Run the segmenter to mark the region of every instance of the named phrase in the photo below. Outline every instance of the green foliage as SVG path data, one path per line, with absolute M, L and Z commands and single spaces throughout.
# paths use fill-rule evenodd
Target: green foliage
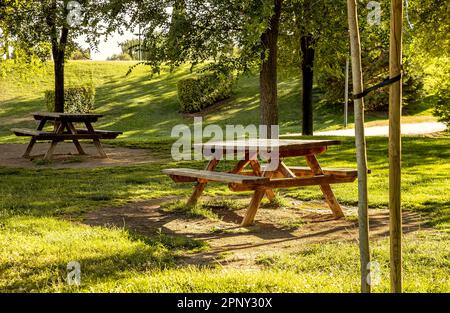
M 251 0 L 213 0 L 209 1 L 197 0 L 176 0 L 171 2 L 173 6 L 173 16 L 168 15 L 166 11 L 167 3 L 149 1 L 139 5 L 137 17 L 135 23 L 149 25 L 146 29 L 143 48 L 145 52 L 146 59 L 143 63 L 157 69 L 163 64 L 175 67 L 185 63 L 189 63 L 195 66 L 212 60 L 222 68 L 235 69 L 242 71 L 247 71 L 261 62 L 261 55 L 264 51 L 261 42 L 261 36 L 268 28 L 268 23 L 273 14 L 274 0 L 255 1 Z
M 437 95 L 438 95 L 438 98 L 434 105 L 434 110 L 433 114 L 438 117 L 439 121 L 446 123 L 449 128 L 450 126 L 450 82 L 446 81 L 445 85 L 441 88 Z
M 91 85 L 86 86 L 65 88 L 65 104 L 64 108 L 66 113 L 87 113 L 91 112 L 94 108 L 95 96 L 95 88 Z M 55 111 L 55 95 L 54 90 L 49 90 L 45 92 L 45 99 L 47 110 L 51 112 Z
M 122 54 L 114 54 L 107 59 L 107 60 L 114 61 L 131 61 L 132 59 L 132 58 L 129 54 L 125 53 L 120 53 Z
M 231 95 L 233 83 L 233 76 L 226 76 L 215 74 L 204 74 L 196 77 L 183 79 L 178 82 L 178 96 L 180 103 L 182 112 L 187 113 L 191 113 L 198 112 L 207 107 L 227 98 Z
M 361 39 L 363 78 L 365 88 L 376 85 L 389 76 L 389 44 L 390 22 L 388 13 L 390 9 L 390 2 L 381 2 L 382 10 L 382 16 L 380 24 L 370 25 L 367 21 L 367 17 L 371 10 L 366 7 L 367 2 L 360 2 L 359 7 Z M 345 81 L 345 66 L 346 58 L 349 57 L 348 36 L 345 32 L 333 32 L 328 25 L 322 25 L 330 41 L 320 42 L 316 46 L 319 55 L 316 65 L 318 84 L 324 94 L 323 99 L 325 103 L 342 106 L 344 101 Z M 415 52 L 410 47 L 410 38 L 405 37 L 405 55 L 403 69 L 403 107 L 410 106 L 422 97 L 424 89 L 423 66 L 410 56 Z M 370 111 L 388 111 L 389 99 L 388 87 L 371 92 L 365 99 L 365 110 Z M 344 31 L 347 27 L 347 21 L 340 16 L 340 22 L 334 22 Z M 326 11 L 332 19 L 336 15 L 335 12 Z M 350 77 L 349 93 L 352 94 L 351 79 L 351 70 Z M 329 53 L 331 45 L 334 53 Z

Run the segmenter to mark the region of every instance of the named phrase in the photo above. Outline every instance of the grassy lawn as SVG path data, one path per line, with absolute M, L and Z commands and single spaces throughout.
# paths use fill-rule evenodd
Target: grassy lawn
M 179 124 L 192 124 L 193 117 L 184 117 L 178 113 L 179 108 L 176 85 L 179 79 L 189 75 L 189 68 L 182 68 L 172 73 L 164 73 L 151 79 L 147 67 L 137 67 L 131 75 L 124 77 L 132 63 L 128 62 L 96 62 L 70 61 L 66 66 L 66 86 L 77 85 L 84 82 L 96 85 L 96 112 L 107 115 L 96 125 L 108 129 L 117 129 L 125 132 L 123 139 L 148 142 L 170 137 L 172 126 Z M 12 127 L 33 127 L 34 122 L 27 117 L 32 112 L 46 110 L 43 99 L 44 91 L 52 88 L 53 84 L 51 63 L 30 76 L 22 77 L 7 77 L 0 80 L 0 142 L 17 142 L 17 138 L 8 131 Z M 242 77 L 236 84 L 233 97 L 211 113 L 204 116 L 204 124 L 233 125 L 258 124 L 259 116 L 258 78 L 254 75 Z M 301 119 L 300 95 L 301 85 L 299 79 L 281 77 L 279 84 L 279 111 L 281 133 L 301 133 L 300 123 Z M 342 128 L 343 120 L 343 106 L 333 108 L 320 106 L 315 110 L 315 130 L 319 131 Z M 404 122 L 434 121 L 429 108 L 417 105 L 412 115 L 405 114 Z M 368 126 L 386 125 L 386 113 L 369 113 L 366 119 Z M 349 126 L 353 125 L 353 116 L 350 112 Z M 321 96 L 317 90 L 315 94 L 316 100 Z
M 276 258 L 262 254 L 256 259 L 261 269 L 251 272 L 223 269 L 216 265 L 210 267 L 178 266 L 176 260 L 180 254 L 189 254 L 199 248 L 208 249 L 206 243 L 174 240 L 169 237 L 142 238 L 121 228 L 92 227 L 81 224 L 78 217 L 84 212 L 103 207 L 121 205 L 129 202 L 178 194 L 187 196 L 191 187 L 176 185 L 160 173 L 161 168 L 178 165 L 167 159 L 161 159 L 161 163 L 134 167 L 64 170 L 39 169 L 35 170 L 0 169 L 0 240 L 4 243 L 0 249 L 0 265 L 2 270 L 0 289 L 8 291 L 314 291 L 334 292 L 358 290 L 358 252 L 356 243 L 332 242 L 322 245 L 311 245 L 293 255 L 280 252 Z M 403 207 L 408 210 L 420 211 L 436 230 L 405 235 L 405 290 L 410 291 L 449 291 L 449 270 L 450 253 L 448 249 L 450 224 L 449 179 L 448 149 L 450 138 L 404 138 Z M 386 139 L 370 138 L 369 143 L 369 162 L 372 172 L 369 183 L 370 205 L 372 209 L 387 207 L 387 180 Z M 355 166 L 352 140 L 346 140 L 343 145 L 324 154 L 321 161 L 332 166 Z M 373 243 L 373 256 L 382 266 L 382 283 L 374 289 L 380 292 L 388 291 L 388 240 L 381 240 Z M 68 287 L 64 280 L 66 263 L 74 259 L 83 264 L 83 284 L 79 287 Z M 334 187 L 339 202 L 350 205 L 356 205 L 356 185 Z M 317 187 L 285 192 L 284 195 L 304 200 L 321 198 Z M 228 192 L 222 185 L 213 185 L 207 191 L 207 195 L 224 195 Z M 198 161 L 195 166 L 202 167 L 203 163 Z
M 186 69 L 148 79 L 145 68 L 139 68 L 129 77 L 123 78 L 130 63 L 92 62 L 70 62 L 67 67 L 67 84 L 75 84 L 79 79 L 92 80 L 97 86 L 97 112 L 106 113 L 100 127 L 126 131 L 122 139 L 113 143 L 122 146 L 149 149 L 160 162 L 138 166 L 85 169 L 24 169 L 0 168 L 0 287 L 0 291 L 17 292 L 29 291 L 40 292 L 220 292 L 357 292 L 359 288 L 359 256 L 357 243 L 333 241 L 323 244 L 306 245 L 294 253 L 281 252 L 276 255 L 261 253 L 255 257 L 256 269 L 229 269 L 213 263 L 208 266 L 180 265 L 179 257 L 210 249 L 207 242 L 164 234 L 146 237 L 118 227 L 96 227 L 83 224 L 81 220 L 83 213 L 98 209 L 124 205 L 130 202 L 176 195 L 188 196 L 191 185 L 176 185 L 161 173 L 161 169 L 176 166 L 203 168 L 204 162 L 175 162 L 170 159 L 170 131 L 173 125 L 192 122 L 192 118 L 184 118 L 177 112 L 176 83 L 179 78 L 188 75 Z M 406 235 L 404 239 L 404 290 L 410 292 L 450 292 L 450 163 L 450 135 L 435 137 L 406 137 L 403 141 L 402 203 L 405 210 L 419 212 L 432 228 Z M 0 80 L 0 143 L 21 142 L 8 132 L 11 127 L 32 126 L 33 122 L 22 118 L 31 112 L 43 110 L 42 91 L 51 87 L 50 70 L 44 69 L 29 82 L 23 78 Z M 257 122 L 258 110 L 257 84 L 253 76 L 240 79 L 232 100 L 205 117 L 208 123 L 228 124 L 248 124 Z M 386 208 L 388 203 L 388 181 L 387 138 L 368 138 L 368 160 L 372 173 L 369 177 L 369 203 L 372 210 Z M 300 116 L 298 80 L 280 81 L 280 111 L 282 132 L 298 132 Z M 331 147 L 328 152 L 319 157 L 319 161 L 330 167 L 356 167 L 353 138 L 344 138 L 341 146 Z M 381 283 L 374 288 L 374 292 L 387 292 L 389 288 L 389 244 L 387 238 L 372 242 L 372 258 L 380 264 Z M 341 115 L 324 109 L 317 114 L 316 130 L 339 128 Z M 334 186 L 339 203 L 353 206 L 357 204 L 356 184 Z M 69 261 L 78 261 L 82 266 L 82 284 L 78 288 L 66 284 L 66 266 Z M 283 196 L 309 201 L 322 198 L 318 187 L 283 191 Z M 226 186 L 213 184 L 205 191 L 208 196 L 228 195 Z M 412 121 L 433 120 L 423 109 L 406 118 Z M 382 123 L 384 116 L 372 114 L 368 118 L 370 124 Z M 288 163 L 302 165 L 303 159 L 291 159 Z M 222 167 L 229 167 L 231 163 L 222 163 Z

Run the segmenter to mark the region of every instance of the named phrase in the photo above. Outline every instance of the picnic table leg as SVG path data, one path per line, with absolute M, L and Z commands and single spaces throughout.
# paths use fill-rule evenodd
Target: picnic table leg
M 59 142 L 59 140 L 52 140 L 51 145 L 44 157 L 44 160 L 51 160 L 54 151 L 56 147 Z M 62 123 L 58 123 L 58 126 L 55 132 L 57 134 L 61 134 L 63 133 L 66 126 Z
M 280 172 L 287 178 L 296 178 L 295 172 L 294 174 L 286 165 L 283 161 L 280 161 L 279 167 L 278 170 Z
M 33 137 L 32 137 L 28 146 L 27 147 L 26 151 L 23 156 L 25 158 L 30 158 L 30 155 L 33 148 L 36 142 L 36 139 Z M 45 124 L 47 121 L 46 119 L 42 119 L 39 124 L 37 128 L 38 131 L 40 131 L 44 128 Z
M 103 148 L 101 144 L 99 139 L 95 138 L 97 139 L 93 139 L 93 141 L 99 153 L 102 158 L 106 158 L 108 157 Z M 86 121 L 85 124 L 89 132 L 90 133 L 95 134 L 95 131 L 93 127 L 90 122 Z
M 33 148 L 36 142 L 36 140 L 33 136 L 30 141 L 24 154 L 23 153 L 23 158 L 30 158 L 30 155 Z
M 78 140 L 74 139 L 73 142 L 77 150 L 80 155 L 86 155 L 86 154 Z M 77 134 L 76 128 L 74 127 L 73 123 L 69 122 L 67 122 L 67 127 L 70 132 L 75 135 L 76 134 Z
M 273 172 L 266 172 L 262 173 L 261 167 L 258 161 L 256 160 L 252 160 L 251 159 L 250 164 L 256 176 L 262 176 L 270 178 L 273 176 Z M 276 197 L 275 193 L 270 189 L 266 189 L 265 192 L 266 195 L 269 200 L 269 201 L 273 202 Z
M 340 206 L 329 184 L 323 184 L 325 185 L 320 185 L 320 187 L 327 203 L 332 211 L 335 217 L 338 218 L 345 217 Z M 306 160 L 308 165 L 314 173 L 316 175 L 322 175 L 323 172 L 317 159 L 314 155 L 306 155 Z
M 59 141 L 57 140 L 52 140 L 50 148 L 49 148 L 44 157 L 45 158 L 43 159 L 48 161 L 52 159 L 53 153 Z
M 249 226 L 253 223 L 256 213 L 259 208 L 262 199 L 266 193 L 266 190 L 262 189 L 256 189 L 254 193 L 250 203 L 249 207 L 243 220 L 241 224 L 244 227 Z
M 201 181 L 203 182 L 198 182 L 194 189 L 194 191 L 187 203 L 187 205 L 195 205 L 202 194 L 207 184 L 207 181 Z M 210 171 L 214 171 L 214 170 L 217 166 L 219 162 L 219 160 L 215 159 L 211 159 L 213 160 L 210 160 L 205 170 Z

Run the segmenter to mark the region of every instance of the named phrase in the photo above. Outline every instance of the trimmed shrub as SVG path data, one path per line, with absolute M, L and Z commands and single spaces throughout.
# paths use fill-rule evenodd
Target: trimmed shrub
M 186 113 L 193 113 L 201 111 L 205 108 L 230 97 L 232 90 L 233 80 L 232 76 L 223 76 L 216 74 L 206 74 L 199 76 L 180 80 L 178 83 L 178 96 L 181 107 L 181 112 Z
M 434 108 L 433 115 L 437 116 L 439 121 L 445 123 L 449 129 L 450 127 L 450 82 L 446 81 L 441 87 L 437 94 L 437 100 L 434 104 Z
M 64 111 L 67 113 L 88 113 L 94 109 L 95 93 L 95 88 L 92 86 L 82 86 L 80 87 L 75 87 L 65 88 L 65 100 Z M 45 98 L 47 109 L 48 111 L 53 112 L 55 109 L 55 97 L 54 90 L 49 90 L 45 92 Z

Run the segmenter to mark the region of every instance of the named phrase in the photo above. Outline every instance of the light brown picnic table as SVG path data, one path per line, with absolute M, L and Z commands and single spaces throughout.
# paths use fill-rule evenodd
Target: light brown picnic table
M 316 156 L 327 151 L 328 146 L 339 145 L 340 141 L 329 140 L 262 140 L 239 140 L 207 143 L 194 145 L 194 148 L 203 150 L 205 156 L 212 157 L 204 171 L 188 169 L 174 169 L 162 170 L 176 182 L 197 182 L 193 193 L 188 201 L 189 206 L 195 204 L 203 192 L 209 181 L 216 181 L 228 183 L 231 190 L 236 192 L 243 191 L 254 191 L 250 205 L 242 222 L 242 226 L 247 226 L 252 223 L 263 197 L 267 196 L 270 201 L 276 197 L 272 189 L 319 185 L 326 201 L 336 218 L 345 216 L 329 184 L 347 183 L 352 182 L 357 178 L 357 171 L 352 169 L 322 169 Z M 215 169 L 224 156 L 232 154 L 238 155 L 243 158 L 238 160 L 233 169 L 228 173 L 215 172 Z M 279 160 L 274 167 L 263 166 L 256 156 L 260 151 L 276 151 Z M 284 160 L 288 158 L 304 156 L 308 167 L 290 167 L 285 164 Z M 253 177 L 253 180 L 244 178 L 249 178 Z
M 25 158 L 33 158 L 30 154 L 36 142 L 40 140 L 46 141 L 50 140 L 51 144 L 47 152 L 44 157 L 45 160 L 50 160 L 58 143 L 67 140 L 72 141 L 80 155 L 86 154 L 78 141 L 82 139 L 92 140 L 96 147 L 101 157 L 106 158 L 107 156 L 101 144 L 100 139 L 116 139 L 122 132 L 115 131 L 95 130 L 92 124 L 98 121 L 104 115 L 98 114 L 61 113 L 51 112 L 39 112 L 33 114 L 34 119 L 40 122 L 36 130 L 31 129 L 15 128 L 11 130 L 18 136 L 28 136 L 32 138 L 23 156 Z M 47 122 L 53 122 L 53 131 L 45 131 L 44 128 Z M 77 128 L 75 123 L 83 123 L 86 128 Z

